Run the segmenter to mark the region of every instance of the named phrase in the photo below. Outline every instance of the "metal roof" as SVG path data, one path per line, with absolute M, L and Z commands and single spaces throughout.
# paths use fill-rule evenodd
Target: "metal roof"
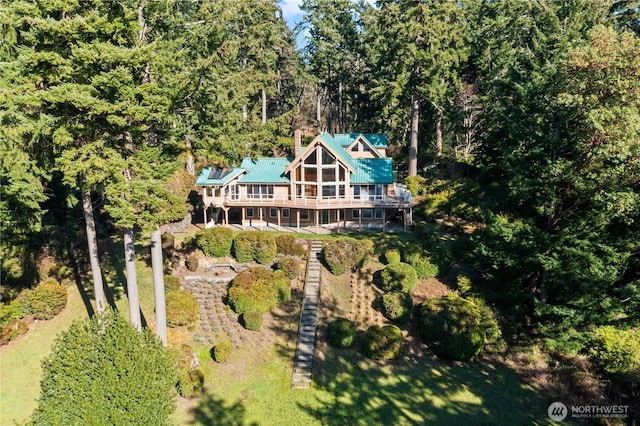
M 335 134 L 333 138 L 344 147 L 348 147 L 360 136 L 367 140 L 373 147 L 378 148 L 388 148 L 388 137 L 384 134 L 362 133 L 349 133 L 347 134 Z
M 270 183 L 274 184 L 281 183 L 289 183 L 290 181 L 288 176 L 284 174 L 284 171 L 287 167 L 292 162 L 292 158 L 260 158 L 256 159 L 252 158 L 244 158 L 240 167 L 247 170 L 247 173 L 239 179 L 239 183 Z
M 355 165 L 354 160 L 351 156 L 335 138 L 331 134 L 327 133 L 324 133 L 318 137 L 335 153 L 335 154 L 339 156 L 341 161 L 355 170 Z
M 388 158 L 369 158 L 355 159 L 353 160 L 356 166 L 356 172 L 351 174 L 351 184 L 388 184 L 393 183 L 393 164 L 392 159 L 387 157 Z

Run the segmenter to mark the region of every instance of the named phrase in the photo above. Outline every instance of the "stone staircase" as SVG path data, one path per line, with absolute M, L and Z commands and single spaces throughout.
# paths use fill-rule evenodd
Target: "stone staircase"
M 306 273 L 306 278 L 303 296 L 303 300 L 299 325 L 299 329 L 292 378 L 292 389 L 307 389 L 311 388 L 312 380 L 312 372 L 314 356 L 320 292 L 321 270 L 321 266 L 319 258 L 322 247 L 322 241 L 318 240 L 312 240 L 310 247 L 310 251 Z

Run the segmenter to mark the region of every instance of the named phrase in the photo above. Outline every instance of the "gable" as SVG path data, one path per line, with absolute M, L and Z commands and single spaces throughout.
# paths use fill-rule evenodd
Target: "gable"
M 319 147 L 325 149 L 341 163 L 351 172 L 355 172 L 355 165 L 354 160 L 344 148 L 328 133 L 323 134 L 318 136 L 297 156 L 285 170 L 286 174 L 289 172 L 295 167 L 306 159 Z

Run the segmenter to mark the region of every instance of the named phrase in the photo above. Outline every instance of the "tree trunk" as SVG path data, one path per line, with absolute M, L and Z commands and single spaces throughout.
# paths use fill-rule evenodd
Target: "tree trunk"
M 192 147 L 191 143 L 190 138 L 189 136 L 186 136 L 185 141 L 186 142 L 187 156 L 186 169 L 189 174 L 193 176 L 195 176 L 195 171 L 194 160 L 192 152 Z
M 262 125 L 266 124 L 267 120 L 267 103 L 266 92 L 264 88 L 261 90 L 262 100 Z
M 321 95 L 319 85 L 316 85 L 316 110 L 317 130 L 318 134 L 322 133 L 321 116 Z
M 166 308 L 164 286 L 164 277 L 161 232 L 159 227 L 151 235 L 151 255 L 153 275 L 154 292 L 155 302 L 156 334 L 161 340 L 164 346 L 167 346 L 166 319 Z
M 410 176 L 417 176 L 417 160 L 418 142 L 419 120 L 419 108 L 420 108 L 418 95 L 415 92 L 411 97 L 411 125 L 410 138 L 409 151 L 408 174 Z
M 338 122 L 336 128 L 336 133 L 342 133 L 343 131 L 344 120 L 343 101 L 343 88 L 342 81 L 339 82 L 338 91 Z
M 93 278 L 96 307 L 96 312 L 103 312 L 106 306 L 105 295 L 100 264 L 98 251 L 96 230 L 90 191 L 86 189 L 82 191 L 82 205 L 85 222 L 90 264 Z
M 436 129 L 436 144 L 435 157 L 439 159 L 442 155 L 443 148 L 442 125 L 443 117 L 443 113 L 441 108 L 435 107 L 437 108 Z
M 127 289 L 130 313 L 130 322 L 139 330 L 141 330 L 142 326 L 141 320 L 136 267 L 135 264 L 134 233 L 133 228 L 126 228 L 123 234 L 125 258 L 127 281 Z

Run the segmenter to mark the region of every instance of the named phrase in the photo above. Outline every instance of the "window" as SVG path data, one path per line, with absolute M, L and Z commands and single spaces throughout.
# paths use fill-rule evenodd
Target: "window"
M 312 151 L 304 160 L 304 164 L 317 164 L 316 151 Z
M 353 209 L 352 212 L 352 219 L 358 219 L 360 216 L 360 211 L 357 209 Z
M 325 182 L 335 182 L 336 180 L 336 173 L 335 168 L 326 168 L 322 169 L 322 181 Z
M 246 211 L 246 215 L 248 218 L 252 218 L 254 216 L 254 212 L 253 208 L 247 208 Z
M 205 187 L 205 194 L 207 197 L 211 197 L 213 196 L 213 192 L 212 187 Z
M 360 187 L 359 185 L 355 185 L 354 187 L 353 185 L 353 195 L 355 199 L 360 199 Z
M 282 211 L 282 217 L 285 218 L 289 218 L 290 216 L 290 209 L 288 208 L 283 208 Z
M 321 153 L 322 160 L 322 164 L 335 164 L 335 158 L 327 151 L 323 148 L 322 149 L 322 155 Z
M 318 178 L 317 173 L 317 169 L 315 168 L 305 168 L 304 173 L 304 181 L 309 182 L 317 182 Z
M 270 208 L 270 217 L 272 218 L 276 218 L 277 216 L 277 208 Z
M 383 217 L 383 210 L 379 208 L 376 208 L 374 214 L 375 215 L 375 219 L 382 219 Z
M 363 219 L 370 219 L 373 217 L 373 213 L 372 209 L 363 209 L 362 211 L 362 215 Z
M 307 209 L 304 209 L 300 210 L 300 219 L 303 220 L 308 221 L 309 219 L 309 210 Z
M 257 199 L 261 198 L 268 199 L 273 199 L 274 189 L 273 185 L 249 185 L 247 188 L 247 192 L 248 198 L 253 199 Z
M 323 185 L 322 188 L 322 194 L 323 198 L 335 198 L 336 194 L 336 189 L 335 185 Z

